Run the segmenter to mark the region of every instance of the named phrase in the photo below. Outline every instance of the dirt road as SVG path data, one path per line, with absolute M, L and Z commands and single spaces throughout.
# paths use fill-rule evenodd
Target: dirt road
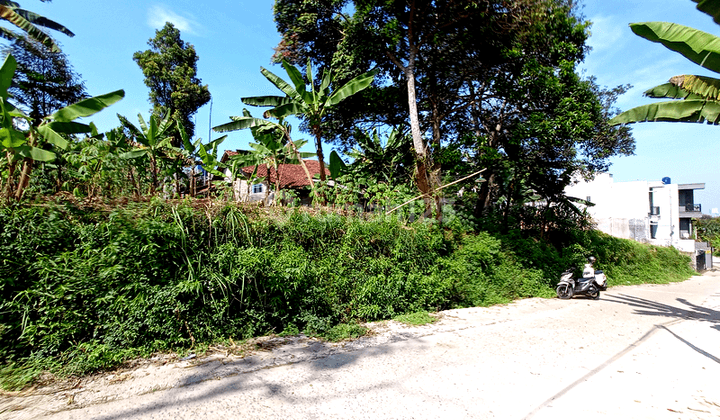
M 720 272 L 711 272 L 679 284 L 615 287 L 602 294 L 600 301 L 577 298 L 567 302 L 556 299 L 527 299 L 505 306 L 445 311 L 440 321 L 430 326 L 407 328 L 393 322 L 374 325 L 378 334 L 350 343 L 331 345 L 300 337 L 267 343 L 274 348 L 243 359 L 217 355 L 211 358 L 150 366 L 88 380 L 51 395 L 6 397 L 0 406 L 0 418 L 95 419 L 326 419 L 579 419 L 719 419 L 720 413 Z

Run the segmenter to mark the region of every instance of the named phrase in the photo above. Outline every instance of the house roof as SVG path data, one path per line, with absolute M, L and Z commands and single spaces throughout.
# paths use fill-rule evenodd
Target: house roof
M 246 154 L 251 152 L 244 150 L 234 150 L 236 151 L 230 150 L 226 150 L 223 154 L 220 161 L 223 163 L 226 163 L 230 157 L 241 154 Z
M 281 164 L 277 166 L 280 177 L 280 188 L 297 188 L 311 186 L 304 171 L 300 164 Z M 257 176 L 265 178 L 270 185 L 275 185 L 277 178 L 277 174 L 274 168 L 270 166 L 270 172 L 268 177 L 268 165 L 263 164 L 258 166 L 257 172 Z M 318 160 L 303 160 L 313 178 L 319 177 L 320 169 L 320 165 Z M 242 171 L 249 176 L 256 167 L 253 166 L 242 168 Z M 328 177 L 330 173 L 326 166 L 325 172 Z
M 281 164 L 277 166 L 280 177 L 280 188 L 302 188 L 300 187 L 311 186 L 300 164 Z M 277 179 L 277 175 L 274 168 L 270 166 L 270 173 L 268 178 L 268 168 L 266 164 L 258 165 L 257 176 L 265 178 L 268 183 L 274 186 Z M 319 160 L 303 160 L 313 178 L 319 178 L 320 168 Z M 221 162 L 225 163 L 233 156 L 250 153 L 250 151 L 244 150 L 226 150 L 221 158 Z M 247 176 L 251 175 L 256 166 L 249 166 L 242 168 L 242 172 Z M 325 174 L 329 176 L 330 172 L 326 165 L 325 170 Z

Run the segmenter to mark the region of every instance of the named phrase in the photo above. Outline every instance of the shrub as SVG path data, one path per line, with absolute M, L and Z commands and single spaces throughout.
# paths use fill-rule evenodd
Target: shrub
M 565 246 L 558 248 L 515 231 L 507 234 L 468 233 L 467 226 L 444 230 L 434 224 L 405 223 L 393 217 L 377 216 L 366 219 L 329 213 L 279 209 L 265 215 L 230 204 L 192 208 L 193 202 L 175 204 L 154 200 L 149 203 L 102 211 L 65 205 L 0 207 L 0 362 L 3 387 L 18 387 L 44 368 L 71 375 L 112 367 L 128 358 L 157 351 L 181 351 L 232 337 L 240 339 L 266 334 L 299 331 L 334 339 L 362 334 L 357 322 L 392 318 L 402 314 L 423 313 L 454 307 L 490 305 L 528 296 L 551 296 L 559 275 L 569 264 L 579 264 L 590 254 L 598 257 L 597 268 L 605 269 L 611 284 L 683 280 L 691 274 L 688 258 L 671 249 L 648 246 L 590 231 L 574 231 Z

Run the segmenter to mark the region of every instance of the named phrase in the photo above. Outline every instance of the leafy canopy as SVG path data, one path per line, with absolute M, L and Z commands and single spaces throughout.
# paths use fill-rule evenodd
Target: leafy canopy
M 200 80 L 197 76 L 197 64 L 198 58 L 194 46 L 183 41 L 180 37 L 180 32 L 173 24 L 168 22 L 162 29 L 156 31 L 155 37 L 149 40 L 150 49 L 134 53 L 133 58 L 143 72 L 146 86 L 150 89 L 149 99 L 153 106 L 152 112 L 160 117 L 171 116 L 182 123 L 191 138 L 194 134 L 194 124 L 191 117 L 196 113 L 199 108 L 210 101 L 211 96 L 207 85 L 202 85 Z M 174 144 L 179 145 L 180 133 L 174 132 Z

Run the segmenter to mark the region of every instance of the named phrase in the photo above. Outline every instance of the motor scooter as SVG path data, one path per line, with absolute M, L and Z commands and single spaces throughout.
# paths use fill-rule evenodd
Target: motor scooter
M 592 256 L 588 258 L 588 263 L 584 266 L 582 278 L 576 280 L 573 276 L 574 269 L 570 268 L 562 274 L 556 289 L 557 296 L 561 299 L 569 299 L 576 295 L 583 295 L 588 296 L 593 299 L 599 299 L 600 291 L 607 291 L 607 279 L 603 271 L 593 269 L 593 263 L 597 260 Z

